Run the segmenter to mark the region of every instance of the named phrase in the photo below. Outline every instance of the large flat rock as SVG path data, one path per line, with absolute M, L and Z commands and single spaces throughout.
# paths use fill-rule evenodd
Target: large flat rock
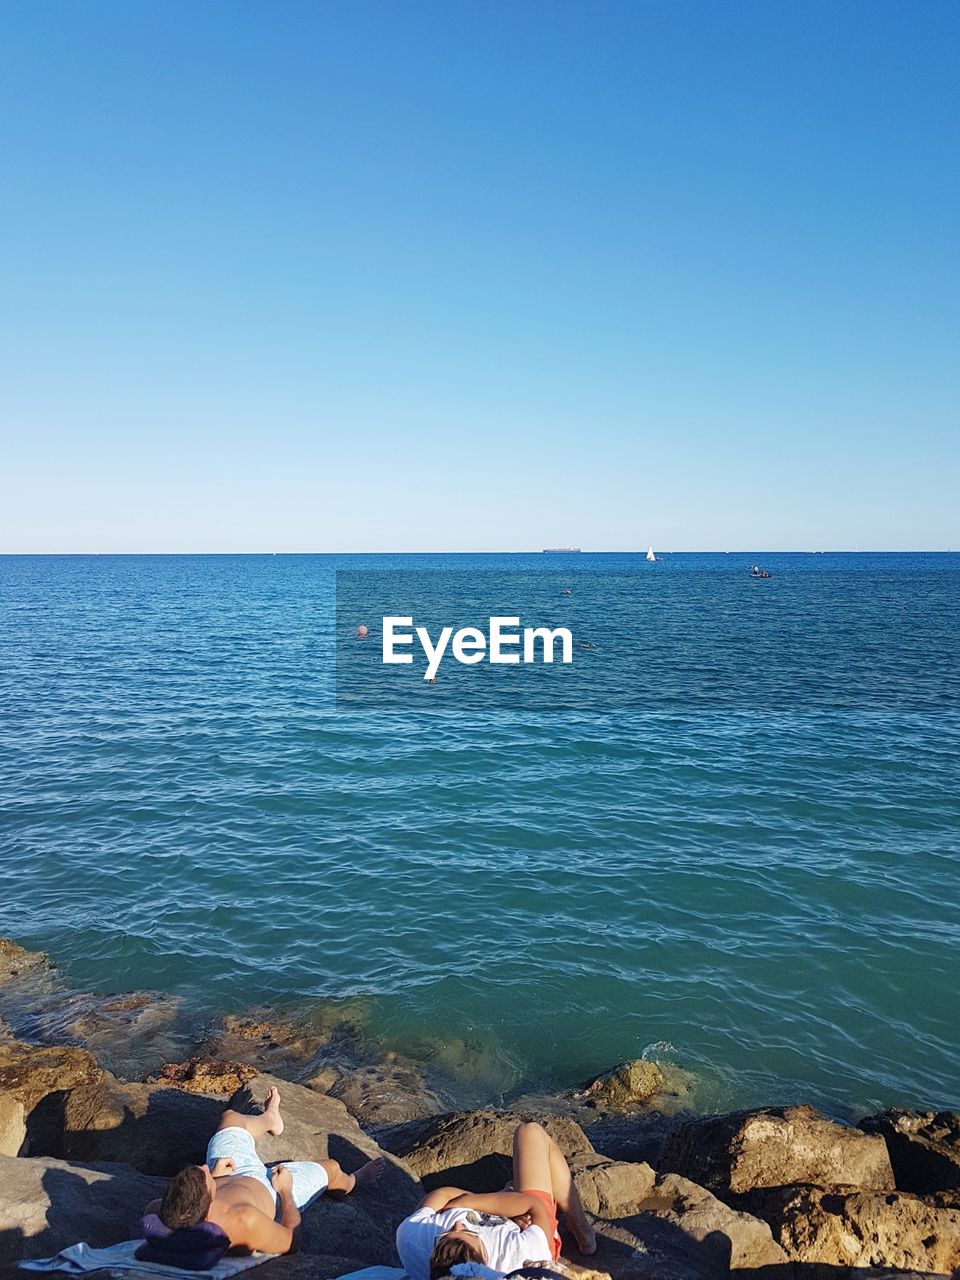
M 51 1255 L 82 1240 L 100 1248 L 138 1235 L 139 1219 L 147 1203 L 163 1193 L 165 1183 L 120 1164 L 100 1164 L 88 1166 L 54 1159 L 0 1157 L 0 1261 L 7 1263 Z
M 490 1191 L 502 1187 L 512 1174 L 512 1147 L 515 1128 L 522 1121 L 535 1120 L 540 1122 L 557 1143 L 566 1157 L 594 1152 L 582 1128 L 568 1117 L 538 1114 L 484 1111 L 445 1113 L 426 1121 L 399 1127 L 380 1138 L 383 1144 L 403 1159 L 428 1189 L 446 1183 L 471 1191 Z
M 679 1173 L 723 1198 L 746 1193 L 754 1189 L 807 1183 L 823 1187 L 857 1187 L 869 1190 L 893 1191 L 893 1172 L 884 1139 L 832 1122 L 809 1106 L 730 1113 L 685 1121 L 671 1131 L 660 1157 L 660 1171 Z
M 123 1162 L 147 1174 L 170 1177 L 188 1163 L 201 1163 L 205 1156 L 206 1144 L 217 1127 L 225 1105 L 223 1101 L 156 1084 L 122 1082 L 106 1074 L 99 1082 L 76 1087 L 66 1094 L 63 1105 L 60 1150 L 48 1153 L 83 1162 Z
M 750 1270 L 787 1264 L 787 1254 L 774 1238 L 769 1223 L 748 1213 L 731 1208 L 704 1188 L 676 1174 L 666 1174 L 657 1177 L 650 1191 L 640 1202 L 640 1211 L 653 1213 L 678 1227 L 687 1237 L 703 1247 L 719 1267 L 728 1267 L 733 1270 Z
M 940 1207 L 908 1194 L 855 1190 L 839 1191 L 807 1186 L 771 1189 L 752 1193 L 749 1200 L 756 1213 L 764 1217 L 789 1258 L 799 1263 L 856 1269 L 858 1278 L 865 1267 L 950 1274 L 960 1265 L 960 1210 Z

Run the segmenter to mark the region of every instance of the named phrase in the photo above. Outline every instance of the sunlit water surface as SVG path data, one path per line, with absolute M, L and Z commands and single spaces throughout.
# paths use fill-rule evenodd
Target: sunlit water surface
M 956 1106 L 960 1099 L 956 993 L 960 934 L 960 676 L 944 650 L 944 616 L 957 621 L 960 556 L 765 556 L 775 576 L 762 586 L 747 579 L 752 556 L 673 556 L 652 567 L 636 556 L 582 556 L 560 565 L 554 557 L 29 557 L 0 559 L 0 883 L 4 933 L 51 954 L 75 985 L 99 992 L 160 987 L 210 1013 L 262 1005 L 297 1011 L 329 997 L 361 995 L 373 1039 L 452 1070 L 469 1096 L 497 1101 L 528 1089 L 563 1087 L 661 1041 L 696 1078 L 704 1107 L 803 1099 L 842 1114 L 894 1103 Z M 803 574 L 805 599 L 835 598 L 840 575 L 854 576 L 904 617 L 912 649 L 904 681 L 922 677 L 926 628 L 935 629 L 934 698 L 828 708 L 768 707 L 761 696 L 708 712 L 686 705 L 679 686 L 673 710 L 402 716 L 336 709 L 333 700 L 332 616 L 335 568 L 449 568 L 569 574 L 713 574 L 733 603 L 760 589 L 773 609 Z M 855 609 L 847 620 L 863 655 L 858 680 L 871 679 L 871 625 Z M 595 639 L 608 642 L 601 610 L 593 620 Z

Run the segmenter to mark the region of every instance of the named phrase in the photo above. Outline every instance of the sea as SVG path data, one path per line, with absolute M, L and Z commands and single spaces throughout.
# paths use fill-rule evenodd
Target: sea
M 891 1105 L 958 1109 L 960 1093 L 960 554 L 762 553 L 746 553 L 464 555 L 0 556 L 0 932 L 49 955 L 72 986 L 96 994 L 154 989 L 176 995 L 199 1023 L 254 1008 L 293 1018 L 346 1003 L 361 1016 L 370 1047 L 425 1065 L 454 1100 L 485 1105 L 571 1087 L 620 1061 L 645 1055 L 681 1073 L 702 1110 L 805 1101 L 843 1118 Z M 445 663 L 431 687 L 416 667 L 396 668 L 397 685 L 381 685 L 379 593 L 388 583 L 392 613 L 413 581 L 429 591 L 434 616 L 460 620 L 492 596 L 530 602 L 530 621 L 568 617 L 575 647 L 571 670 L 514 667 L 494 685 L 490 669 Z

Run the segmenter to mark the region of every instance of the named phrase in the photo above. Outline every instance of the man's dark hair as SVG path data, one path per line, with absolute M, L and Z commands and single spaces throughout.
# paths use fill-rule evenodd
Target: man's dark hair
M 196 1226 L 204 1220 L 212 1200 L 203 1168 L 196 1165 L 191 1165 L 179 1172 L 169 1183 L 161 1202 L 159 1215 L 164 1224 L 172 1230 Z
M 430 1258 L 429 1280 L 441 1280 L 441 1278 L 450 1276 L 452 1267 L 459 1263 L 484 1262 L 483 1248 L 479 1240 L 474 1243 L 458 1236 L 445 1236 L 438 1238 Z

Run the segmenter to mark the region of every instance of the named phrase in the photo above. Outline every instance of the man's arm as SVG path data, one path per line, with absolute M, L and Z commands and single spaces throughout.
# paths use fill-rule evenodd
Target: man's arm
M 263 1253 L 285 1254 L 293 1250 L 301 1218 L 293 1198 L 293 1183 L 289 1169 L 282 1165 L 274 1168 L 271 1173 L 271 1183 L 279 1199 L 281 1210 L 281 1219 L 279 1223 L 272 1220 L 259 1210 L 248 1205 L 230 1217 L 230 1233 L 232 1242 Z
M 543 1202 L 539 1198 L 516 1192 L 503 1191 L 498 1193 L 484 1194 L 462 1193 L 451 1200 L 445 1207 L 452 1209 L 464 1208 L 512 1219 L 529 1214 L 534 1224 L 541 1228 L 549 1240 L 553 1233 L 553 1222 Z
M 286 1204 L 281 1222 L 275 1222 L 253 1206 L 247 1206 L 234 1210 L 229 1216 L 228 1228 L 231 1244 L 264 1253 L 273 1254 L 285 1254 L 291 1251 L 294 1243 L 295 1228 L 300 1222 L 300 1216 L 291 1198 L 289 1204 L 292 1214 L 288 1214 Z

